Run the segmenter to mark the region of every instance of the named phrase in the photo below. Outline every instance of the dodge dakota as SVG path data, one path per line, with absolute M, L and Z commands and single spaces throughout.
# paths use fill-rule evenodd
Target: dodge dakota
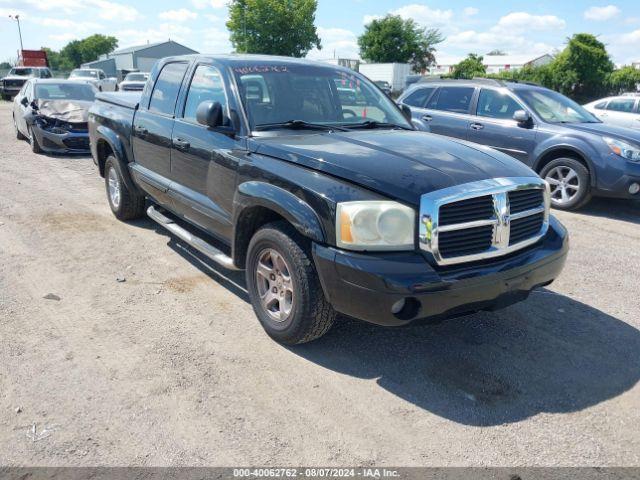
M 146 215 L 224 268 L 245 270 L 247 289 L 256 315 L 269 336 L 284 344 L 308 342 L 325 334 L 339 314 L 387 326 L 403 326 L 415 321 L 444 319 L 483 310 L 494 310 L 522 300 L 535 288 L 550 284 L 562 270 L 569 246 L 566 229 L 549 212 L 550 198 L 548 185 L 523 163 L 490 148 L 415 130 L 404 112 L 372 82 L 352 70 L 312 61 L 280 57 L 240 55 L 167 57 L 156 64 L 142 93 L 100 93 L 89 112 L 91 153 L 105 182 L 108 204 L 116 217 L 125 221 Z

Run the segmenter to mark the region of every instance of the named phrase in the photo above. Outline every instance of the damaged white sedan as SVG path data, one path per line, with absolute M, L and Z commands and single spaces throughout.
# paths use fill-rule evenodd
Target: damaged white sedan
M 30 143 L 33 153 L 86 153 L 90 152 L 88 130 L 88 110 L 94 100 L 97 89 L 89 83 L 78 81 L 47 79 L 32 79 L 27 81 L 14 99 L 13 110 L 13 120 L 17 138 L 21 140 L 27 139 Z

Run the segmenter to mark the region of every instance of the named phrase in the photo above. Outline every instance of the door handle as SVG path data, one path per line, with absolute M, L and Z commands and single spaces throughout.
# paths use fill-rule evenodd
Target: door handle
M 148 134 L 148 130 L 145 127 L 141 126 L 135 126 L 134 129 L 137 134 L 141 136 L 147 135 Z
M 190 143 L 187 141 L 183 140 L 179 138 L 175 138 L 174 140 L 173 138 L 173 145 L 176 149 L 181 150 L 188 150 L 190 147 Z
M 428 121 L 426 122 L 432 121 L 433 117 L 429 115 L 425 115 L 421 118 L 425 121 Z
M 476 130 L 480 130 L 484 128 L 484 125 L 479 123 L 472 123 L 470 126 L 470 128 Z

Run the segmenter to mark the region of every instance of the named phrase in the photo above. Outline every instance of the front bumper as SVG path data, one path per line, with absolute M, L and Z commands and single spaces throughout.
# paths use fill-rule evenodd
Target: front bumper
M 447 268 L 433 268 L 419 252 L 385 253 L 357 253 L 314 244 L 313 254 L 324 292 L 328 300 L 338 312 L 351 317 L 386 326 L 402 326 L 419 319 L 452 317 L 483 310 L 495 310 L 526 299 L 532 289 L 551 283 L 559 274 L 563 268 L 568 250 L 568 235 L 566 230 L 554 217 L 550 217 L 550 227 L 546 235 L 535 245 L 501 259 L 469 264 L 462 264 Z M 405 307 L 397 314 L 392 313 L 392 305 L 405 298 Z
M 640 184 L 640 162 L 634 162 L 624 159 L 613 154 L 609 154 L 603 168 L 596 173 L 597 185 L 594 193 L 598 196 L 617 198 L 640 200 L 640 192 L 632 195 L 629 191 L 630 186 L 635 183 Z
M 43 128 L 36 124 L 32 126 L 32 133 L 36 138 L 42 150 L 52 153 L 80 153 L 85 154 L 90 152 L 90 144 L 88 131 L 72 131 L 62 134 L 54 133 Z
M 6 96 L 10 96 L 12 97 L 18 94 L 18 93 L 21 89 L 21 86 L 15 87 L 4 86 L 0 85 L 0 95 Z

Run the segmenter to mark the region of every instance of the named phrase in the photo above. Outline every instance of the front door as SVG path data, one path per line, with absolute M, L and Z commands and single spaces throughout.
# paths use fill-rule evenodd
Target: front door
M 188 65 L 185 61 L 165 64 L 157 78 L 148 105 L 140 105 L 139 110 L 135 113 L 132 137 L 132 146 L 136 163 L 136 172 L 142 181 L 145 188 L 152 187 L 151 194 L 165 193 L 169 183 L 170 171 L 171 142 L 176 102 L 182 81 Z
M 238 140 L 230 136 L 197 123 L 196 112 L 199 105 L 206 102 L 220 102 L 225 113 L 225 118 L 229 118 L 228 90 L 219 69 L 212 64 L 200 64 L 194 69 L 183 104 L 178 108 L 172 136 L 171 165 L 171 195 L 175 198 L 176 208 L 184 217 L 224 239 L 230 238 L 232 233 L 231 210 L 235 187 L 236 163 L 232 151 L 242 146 Z
M 461 139 L 467 139 L 468 135 L 468 126 L 470 122 L 470 112 L 471 102 L 475 91 L 475 87 L 453 86 L 441 86 L 431 97 L 424 112 L 422 119 L 430 132 Z
M 532 155 L 534 149 L 537 129 L 533 122 L 526 124 L 520 124 L 513 119 L 514 113 L 518 110 L 527 110 L 505 90 L 499 90 L 488 88 L 482 88 L 479 94 L 476 109 L 476 115 L 469 125 L 469 141 L 488 146 L 507 154 L 529 165 L 533 162 Z

